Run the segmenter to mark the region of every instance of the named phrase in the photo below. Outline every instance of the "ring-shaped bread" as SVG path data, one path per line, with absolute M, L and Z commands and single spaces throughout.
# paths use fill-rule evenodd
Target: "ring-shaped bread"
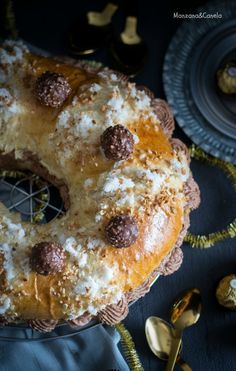
M 165 101 L 156 98 L 146 89 L 129 82 L 120 74 L 107 69 L 95 69 L 79 62 L 59 60 L 31 54 L 21 42 L 6 41 L 0 50 L 0 168 L 29 170 L 58 186 L 67 211 L 63 216 L 43 225 L 22 222 L 17 214 L 11 213 L 1 204 L 0 214 L 0 316 L 7 321 L 28 320 L 31 326 L 42 331 L 50 331 L 59 320 L 68 320 L 73 325 L 78 326 L 87 322 L 94 316 L 104 323 L 113 324 L 124 318 L 128 312 L 128 302 L 144 295 L 149 289 L 152 279 L 157 273 L 168 274 L 177 269 L 183 260 L 180 246 L 189 224 L 189 211 L 199 203 L 199 191 L 190 171 L 188 150 L 181 141 L 171 138 L 174 128 L 173 116 Z

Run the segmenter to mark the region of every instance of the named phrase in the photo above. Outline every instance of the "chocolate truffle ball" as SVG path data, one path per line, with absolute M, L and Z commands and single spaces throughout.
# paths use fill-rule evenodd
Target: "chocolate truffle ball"
M 109 159 L 117 161 L 127 159 L 131 155 L 133 151 L 134 141 L 132 133 L 128 129 L 121 125 L 114 125 L 116 126 L 111 126 L 105 130 L 101 137 L 101 145 L 104 152 L 105 156 Z
M 105 228 L 105 234 L 108 242 L 112 245 L 118 248 L 125 248 L 130 246 L 136 241 L 139 232 L 137 224 L 134 218 L 128 215 L 119 215 L 111 218 L 111 219 L 108 223 Z
M 60 107 L 63 103 L 68 97 L 71 91 L 71 88 L 66 78 L 61 74 L 56 73 L 48 71 L 44 73 L 37 79 L 35 89 L 35 94 L 37 98 L 41 104 L 55 108 Z
M 51 242 L 42 242 L 35 245 L 32 250 L 31 261 L 31 266 L 32 270 L 42 275 L 54 274 L 62 271 L 64 267 L 65 261 L 65 253 L 61 245 L 57 243 L 49 241 Z

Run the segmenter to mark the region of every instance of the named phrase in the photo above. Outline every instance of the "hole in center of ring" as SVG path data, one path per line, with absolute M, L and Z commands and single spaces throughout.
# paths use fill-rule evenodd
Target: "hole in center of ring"
M 62 216 L 65 212 L 63 201 L 57 188 L 37 175 L 30 173 L 21 174 L 16 176 L 12 176 L 11 172 L 6 172 L 7 176 L 1 176 L 0 183 L 0 200 L 10 211 L 19 212 L 23 221 L 28 221 L 32 223 L 37 223 L 42 224 L 47 223 L 57 217 Z

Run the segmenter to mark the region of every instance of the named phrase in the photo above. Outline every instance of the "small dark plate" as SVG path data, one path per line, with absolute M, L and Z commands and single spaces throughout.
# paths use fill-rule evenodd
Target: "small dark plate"
M 173 38 L 165 58 L 163 79 L 167 99 L 173 110 L 177 121 L 187 135 L 197 144 L 212 155 L 236 164 L 236 96 L 222 94 L 217 85 L 216 76 L 217 70 L 227 61 L 236 60 L 236 1 L 229 0 L 224 2 L 218 1 L 207 4 L 204 8 L 197 9 L 195 13 L 216 14 L 222 14 L 221 18 L 192 19 L 183 23 Z
M 204 117 L 206 117 L 209 123 L 215 129 L 219 131 L 224 135 L 231 139 L 236 140 L 236 96 L 231 95 L 231 96 L 221 93 L 217 86 L 216 75 L 219 68 L 227 61 L 236 60 L 236 18 L 221 25 L 208 34 L 205 38 L 201 40 L 200 44 L 196 46 L 190 73 L 190 86 L 193 98 L 198 108 Z

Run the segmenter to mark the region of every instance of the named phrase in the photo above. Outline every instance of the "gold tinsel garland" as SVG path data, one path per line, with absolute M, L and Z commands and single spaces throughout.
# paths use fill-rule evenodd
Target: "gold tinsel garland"
M 120 323 L 115 326 L 116 329 L 119 333 L 121 337 L 121 343 L 124 355 L 129 366 L 131 371 L 144 371 L 144 369 L 142 365 L 138 355 L 135 348 L 135 345 L 129 332 L 125 327 L 123 323 Z
M 215 232 L 207 235 L 195 235 L 188 232 L 184 240 L 184 241 L 192 245 L 192 247 L 203 248 L 208 248 L 212 246 L 216 243 L 225 239 L 230 238 L 234 238 L 236 235 L 236 217 L 228 226 L 220 231 Z M 190 153 L 191 157 L 201 161 L 207 164 L 212 166 L 216 166 L 223 170 L 228 177 L 229 177 L 233 184 L 234 189 L 236 190 L 236 167 L 232 164 L 222 160 L 218 158 L 213 157 L 207 154 L 202 150 L 198 147 L 193 144 L 190 148 Z

